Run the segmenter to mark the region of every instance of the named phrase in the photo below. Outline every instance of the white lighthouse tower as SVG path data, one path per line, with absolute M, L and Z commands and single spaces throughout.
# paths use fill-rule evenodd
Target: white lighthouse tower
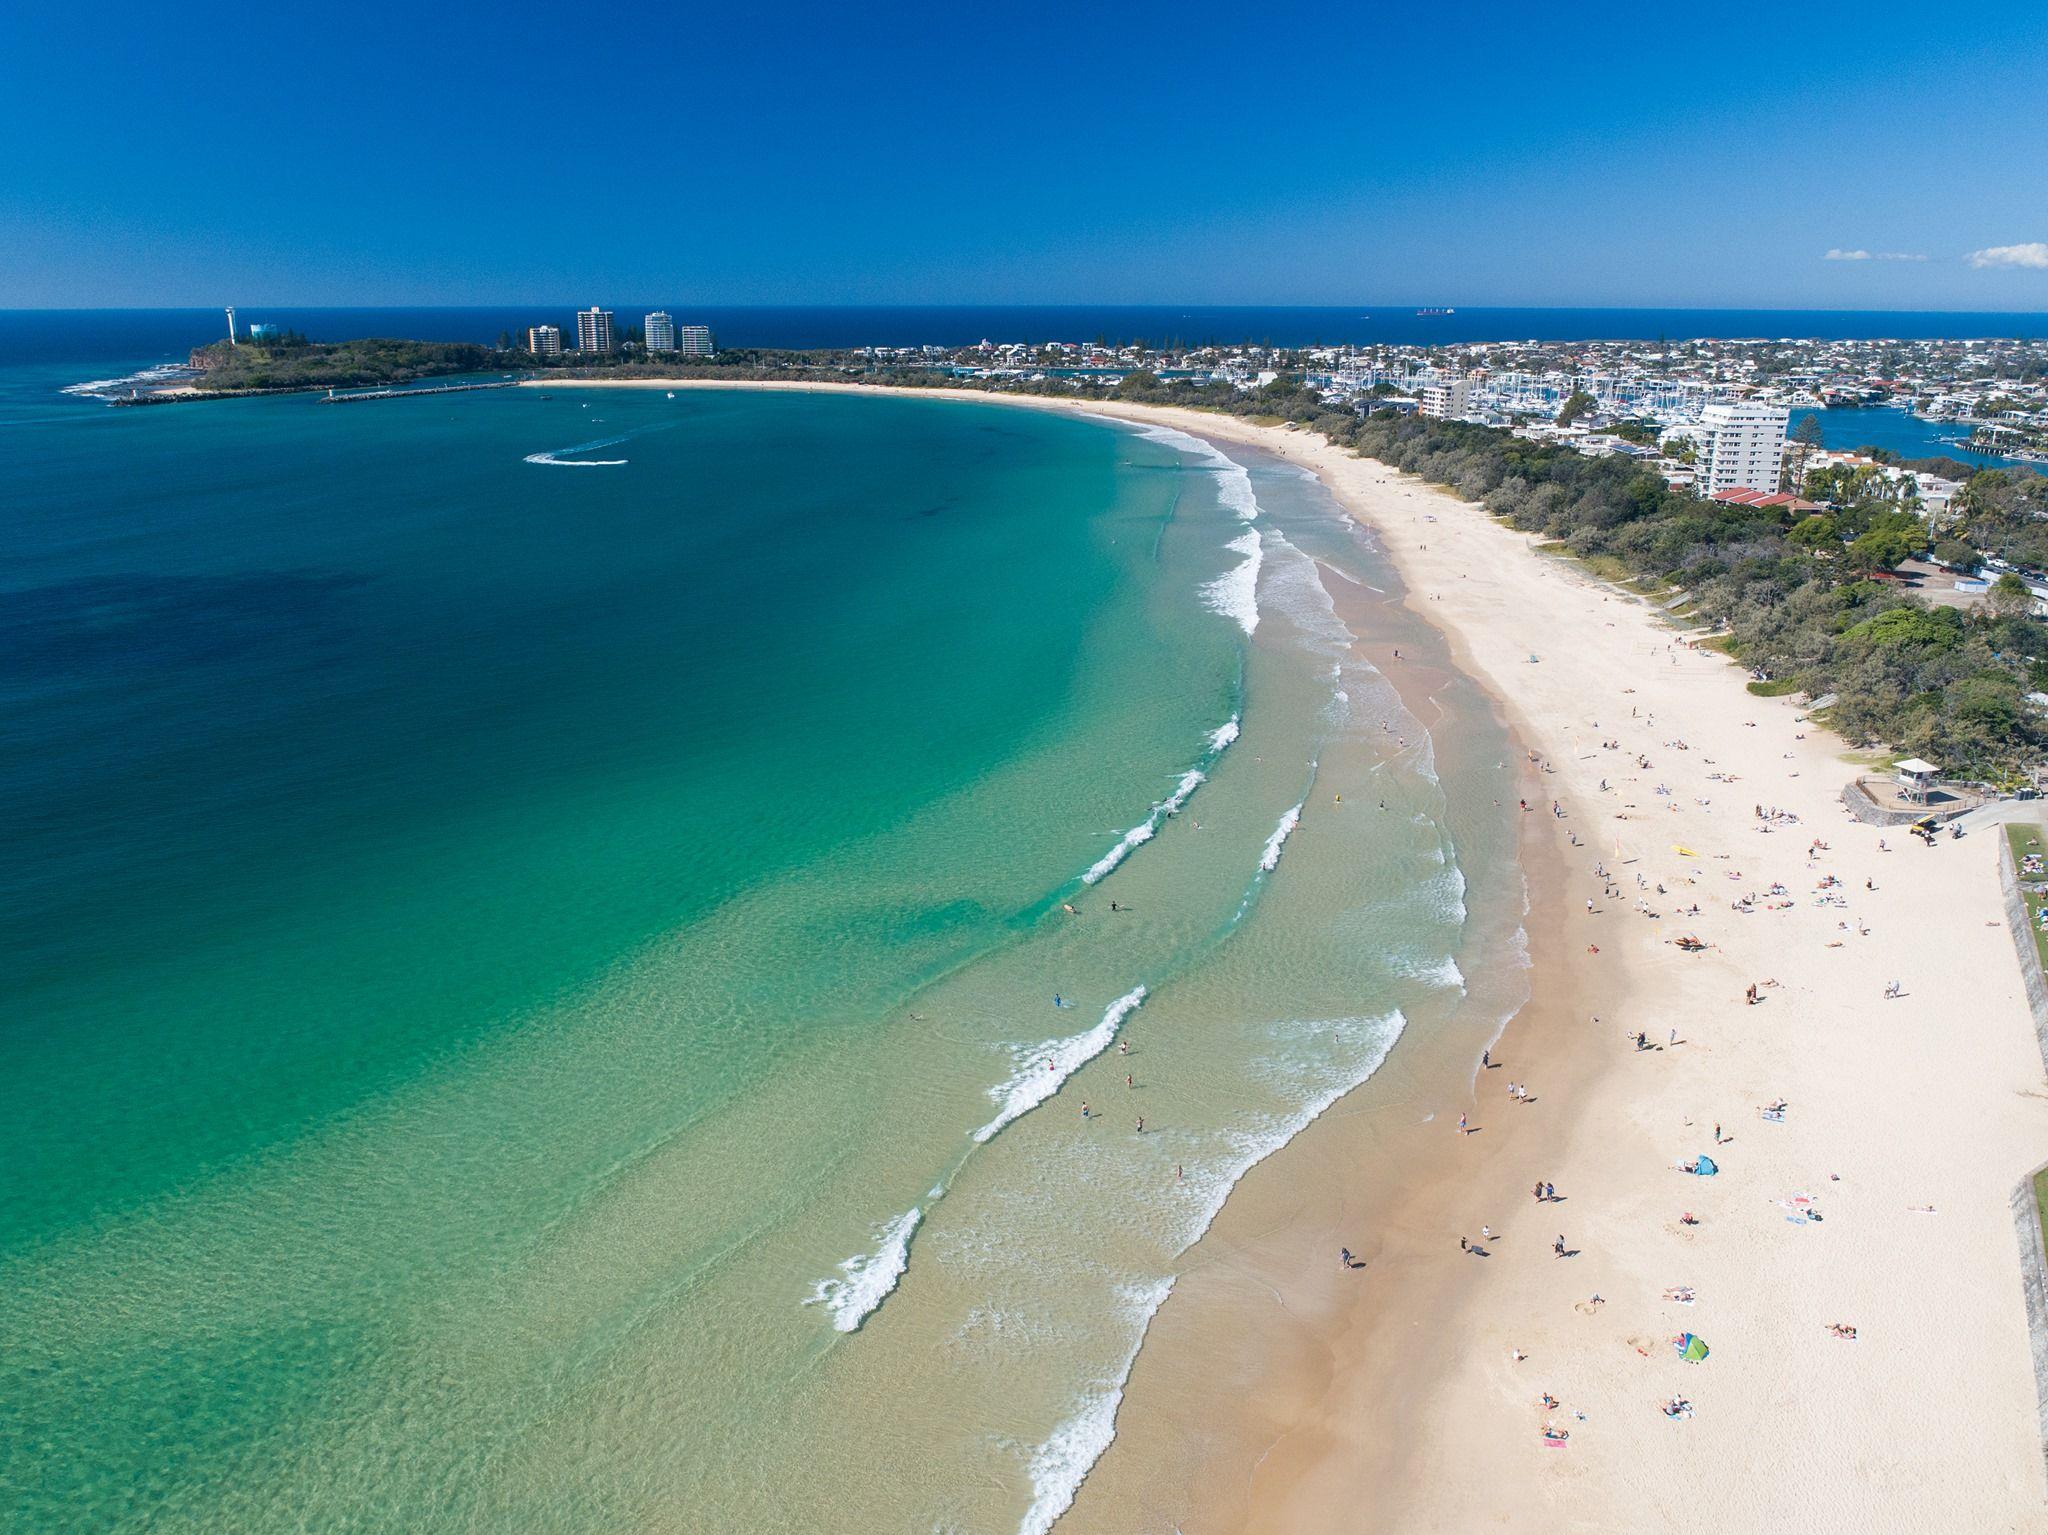
M 236 332 L 236 313 L 233 306 L 228 306 L 225 311 L 228 325 L 228 338 L 231 345 L 237 345 Z

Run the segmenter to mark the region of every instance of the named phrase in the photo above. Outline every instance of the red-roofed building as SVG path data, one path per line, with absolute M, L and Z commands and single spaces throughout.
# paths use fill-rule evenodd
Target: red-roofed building
M 1711 499 L 1719 503 L 1752 508 L 1780 510 L 1790 515 L 1802 515 L 1824 510 L 1819 504 L 1786 492 L 1765 492 L 1747 488 L 1735 488 L 1714 495 Z

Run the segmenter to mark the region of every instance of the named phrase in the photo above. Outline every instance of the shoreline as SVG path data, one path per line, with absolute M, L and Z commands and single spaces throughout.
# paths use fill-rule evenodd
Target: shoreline
M 1190 1503 L 1185 1530 L 1516 1529 L 2021 1528 L 2039 1524 L 2047 1488 L 2009 1192 L 2048 1147 L 2048 1093 L 2000 892 L 1997 833 L 1927 849 L 1850 820 L 1836 796 L 1851 772 L 1839 740 L 1802 726 L 1789 700 L 1750 697 L 1734 664 L 1686 640 L 1638 597 L 1604 585 L 1455 498 L 1298 430 L 1166 407 L 848 384 L 580 379 L 553 388 L 757 388 L 963 400 L 1114 417 L 1255 447 L 1309 470 L 1379 539 L 1407 587 L 1406 599 L 1550 774 L 1515 765 L 1536 814 L 1519 839 L 1530 888 L 1530 994 L 1467 1099 L 1324 1117 L 1241 1185 L 1204 1239 L 1133 1369 L 1117 1431 L 1063 1526 L 1125 1528 L 1138 1510 Z M 1147 1468 L 1171 1444 L 1193 1433 L 1200 1443 L 1190 1485 L 1173 1487 Z M 1207 1350 L 1257 1356 L 1253 1391 L 1219 1387 Z M 1335 1232 L 1366 1232 L 1364 1274 L 1339 1274 L 1328 1260 Z M 1360 1093 L 1377 1104 L 1424 1085 L 1390 1062 Z M 1705 1364 L 1680 1362 L 1669 1338 L 1696 1329 L 1714 1351 Z M 1704 1151 L 1722 1165 L 1711 1180 L 1674 1170 Z M 1485 1222 L 1497 1230 L 1484 1260 L 1459 1250 Z M 1528 1082 L 1532 1103 L 1510 1103 L 1499 1077 Z M 1531 1200 L 1533 1178 L 1557 1184 L 1559 1204 Z M 1658 1406 L 1681 1394 L 1693 1416 L 1667 1421 Z M 1591 870 L 1599 861 L 1621 878 L 1611 898 Z M 1757 1105 L 1788 1100 L 1783 1122 L 1763 1121 Z M 1670 940 L 1695 933 L 1707 949 L 1687 954 Z M 1659 1298 L 1684 1284 L 1694 1304 Z

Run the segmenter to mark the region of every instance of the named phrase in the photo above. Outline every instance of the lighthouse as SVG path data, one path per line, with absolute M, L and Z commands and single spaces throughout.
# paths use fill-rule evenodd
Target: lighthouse
M 237 344 L 236 337 L 236 318 L 234 306 L 227 306 L 225 311 L 228 325 L 228 338 L 231 345 Z

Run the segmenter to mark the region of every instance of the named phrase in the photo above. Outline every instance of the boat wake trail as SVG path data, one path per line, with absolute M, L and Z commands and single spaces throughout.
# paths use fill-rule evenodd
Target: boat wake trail
M 631 433 L 527 455 L 522 460 L 530 464 L 564 467 L 603 467 L 625 465 L 628 459 L 592 459 L 563 456 L 583 454 L 606 448 L 628 440 Z
M 1018 1069 L 1007 1081 L 989 1089 L 990 1098 L 1000 1106 L 996 1117 L 972 1134 L 975 1143 L 986 1143 L 1010 1124 L 1058 1092 L 1063 1083 L 1082 1066 L 1109 1047 L 1125 1018 L 1142 1004 L 1148 989 L 1140 984 L 1111 1003 L 1096 1026 L 1082 1034 L 1015 1050 Z

